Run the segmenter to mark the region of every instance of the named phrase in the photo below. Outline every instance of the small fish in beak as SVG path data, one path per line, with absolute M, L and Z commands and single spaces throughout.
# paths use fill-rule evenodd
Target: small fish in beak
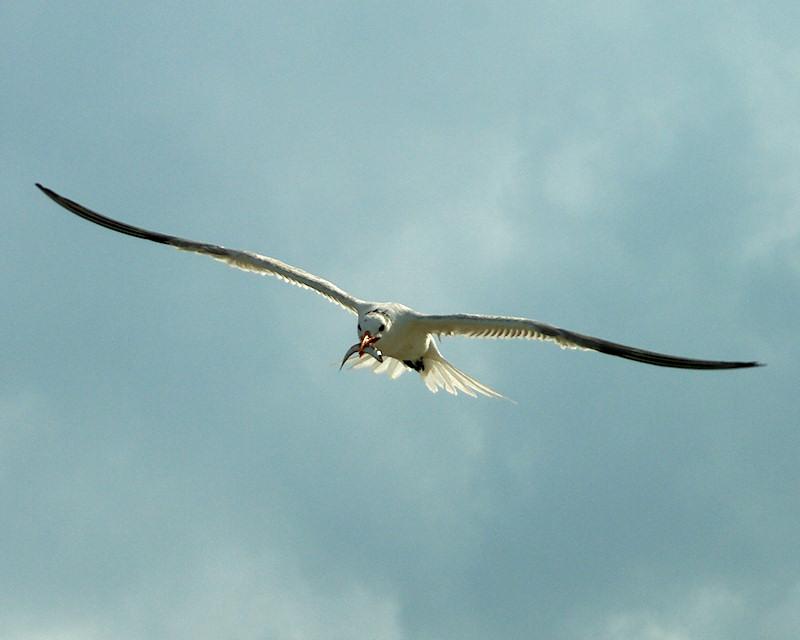
M 359 355 L 363 356 L 366 348 L 376 342 L 380 338 L 377 336 L 373 336 L 366 330 L 361 337 L 359 348 Z
M 341 370 L 346 361 L 352 356 L 357 354 L 361 357 L 364 353 L 374 358 L 379 362 L 383 363 L 383 357 L 381 352 L 368 342 L 366 344 L 362 337 L 362 342 L 354 344 L 349 348 L 344 357 L 340 366 L 340 370 Z

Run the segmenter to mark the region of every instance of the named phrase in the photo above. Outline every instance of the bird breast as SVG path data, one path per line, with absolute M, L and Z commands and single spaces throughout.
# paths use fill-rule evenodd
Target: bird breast
M 380 340 L 376 343 L 376 347 L 385 355 L 401 360 L 417 360 L 427 351 L 431 338 L 429 334 L 419 328 L 412 318 L 404 315 L 400 315 L 394 319 L 389 329 L 384 332 Z

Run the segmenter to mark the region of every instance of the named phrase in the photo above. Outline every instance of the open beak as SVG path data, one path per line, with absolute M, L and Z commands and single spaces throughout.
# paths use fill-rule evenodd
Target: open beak
M 379 339 L 379 338 L 371 336 L 369 332 L 365 331 L 362 335 L 358 350 L 359 356 L 363 356 L 366 348 L 370 346 Z
M 349 358 L 356 354 L 360 357 L 366 354 L 374 358 L 379 362 L 383 362 L 383 357 L 381 352 L 373 346 L 372 346 L 379 338 L 375 336 L 371 336 L 368 332 L 364 332 L 359 343 L 354 344 L 349 348 L 344 357 L 340 366 L 340 370 Z

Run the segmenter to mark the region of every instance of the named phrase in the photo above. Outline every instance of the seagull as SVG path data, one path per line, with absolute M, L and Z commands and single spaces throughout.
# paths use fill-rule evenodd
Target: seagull
M 340 367 L 350 360 L 354 368 L 371 368 L 376 373 L 387 373 L 393 380 L 408 370 L 417 371 L 430 391 L 435 393 L 442 389 L 456 396 L 460 392 L 473 397 L 480 395 L 492 398 L 505 398 L 501 394 L 455 367 L 443 357 L 437 344 L 439 337 L 456 335 L 474 338 L 533 339 L 553 342 L 563 348 L 593 351 L 652 365 L 675 368 L 701 370 L 735 369 L 762 366 L 759 362 L 691 359 L 637 348 L 574 332 L 535 320 L 519 317 L 468 314 L 438 315 L 423 314 L 399 303 L 366 301 L 353 296 L 329 281 L 274 258 L 247 251 L 231 249 L 218 245 L 198 242 L 137 227 L 105 216 L 36 183 L 37 187 L 55 203 L 86 220 L 120 233 L 171 246 L 180 250 L 205 255 L 239 269 L 276 277 L 290 284 L 314 291 L 357 317 L 357 342 L 347 350 Z

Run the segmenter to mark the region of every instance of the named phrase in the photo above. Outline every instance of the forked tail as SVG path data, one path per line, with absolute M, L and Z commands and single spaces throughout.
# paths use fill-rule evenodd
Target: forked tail
M 460 370 L 445 359 L 438 353 L 428 354 L 423 358 L 424 368 L 420 373 L 425 384 L 431 392 L 437 393 L 441 388 L 456 396 L 459 391 L 475 398 L 478 394 L 493 398 L 506 399 L 503 395 L 478 381 L 474 378 Z
M 423 366 L 418 370 L 426 386 L 431 392 L 436 393 L 442 389 L 455 396 L 460 392 L 475 398 L 479 394 L 488 397 L 509 400 L 509 399 L 460 370 L 445 359 L 432 343 L 422 358 Z M 393 379 L 398 377 L 407 370 L 411 370 L 408 365 L 392 357 L 384 356 L 382 363 L 367 354 L 351 361 L 354 369 L 370 369 L 377 374 L 386 373 Z

